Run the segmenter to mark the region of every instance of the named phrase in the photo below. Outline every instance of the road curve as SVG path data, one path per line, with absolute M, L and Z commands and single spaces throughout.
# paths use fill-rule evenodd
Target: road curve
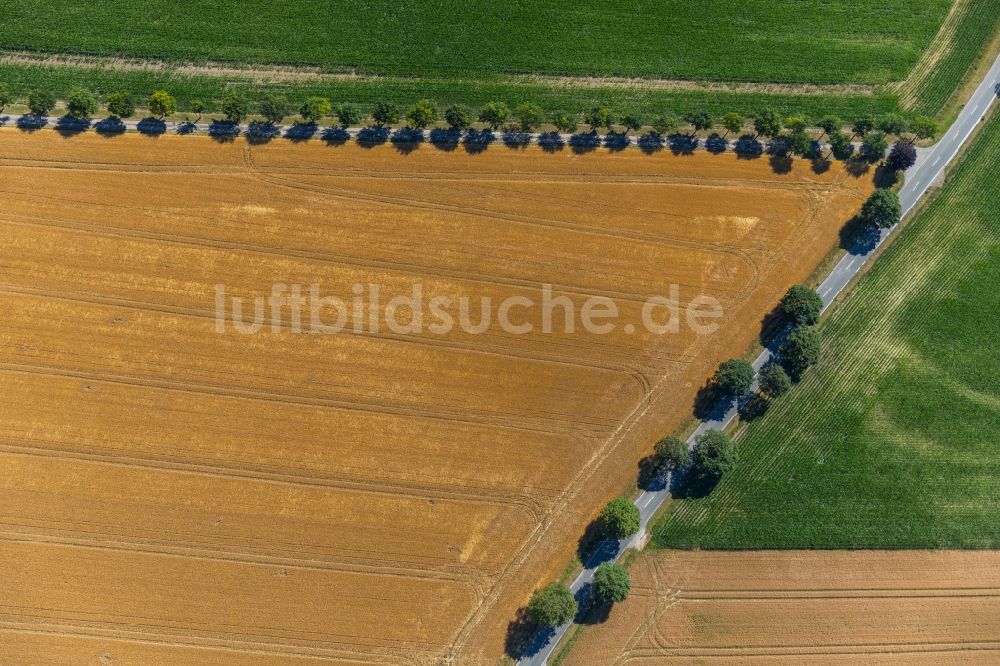
M 938 181 L 1000 95 L 1000 54 L 946 134 L 932 148 L 919 150 L 917 163 L 907 173 L 906 182 L 899 195 L 904 218 L 910 213 L 933 184 Z M 670 481 L 669 477 L 658 481 L 653 489 L 646 490 L 634 501 L 640 510 L 642 519 L 639 533 L 627 540 L 606 543 L 590 559 L 570 587 L 582 607 L 588 598 L 596 567 L 603 562 L 617 560 L 624 551 L 640 542 L 644 537 L 649 520 L 669 496 Z M 858 241 L 837 264 L 818 289 L 825 311 L 898 226 Z M 524 657 L 518 662 L 519 666 L 543 666 L 573 623 L 571 622 L 551 630 L 540 631 L 526 649 Z M 735 419 L 739 408 L 748 396 L 718 405 L 686 441 L 690 449 L 698 436 L 711 429 L 723 429 Z M 767 348 L 753 362 L 754 369 L 758 372 L 774 360 L 775 349 Z M 751 389 L 751 395 L 758 388 L 756 380 Z

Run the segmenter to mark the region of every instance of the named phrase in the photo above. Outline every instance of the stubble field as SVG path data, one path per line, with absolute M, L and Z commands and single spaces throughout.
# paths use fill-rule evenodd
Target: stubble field
M 628 486 L 653 441 L 689 414 L 693 395 L 720 359 L 740 353 L 755 339 L 760 319 L 789 285 L 809 275 L 872 187 L 870 174 L 850 175 L 837 163 L 823 171 L 802 160 L 778 174 L 767 158 L 740 161 L 734 156 L 516 150 L 494 147 L 481 154 L 381 147 L 219 143 L 203 138 L 0 133 L 0 297 L 6 320 L 0 332 L 0 589 L 0 648 L 32 664 L 81 664 L 117 656 L 127 663 L 433 663 L 444 654 L 463 664 L 496 663 L 507 624 L 535 584 L 553 576 L 570 557 L 583 526 L 605 500 Z M 229 296 L 268 296 L 274 283 L 320 285 L 323 293 L 350 299 L 354 284 L 379 284 L 384 300 L 421 284 L 425 298 L 468 296 L 473 304 L 518 295 L 537 299 L 543 282 L 578 306 L 591 294 L 614 299 L 624 321 L 639 324 L 641 303 L 677 284 L 683 304 L 700 294 L 715 297 L 724 308 L 720 331 L 711 335 L 633 333 L 541 333 L 538 308 L 516 312 L 537 327 L 530 335 L 507 334 L 495 325 L 480 335 L 344 331 L 336 336 L 294 332 L 287 310 L 278 325 L 250 335 L 215 328 L 215 285 L 225 284 Z
M 564 666 L 681 664 L 728 665 L 869 664 L 891 666 L 915 664 L 989 664 L 997 662 L 998 611 L 1000 607 L 1000 554 L 994 552 L 914 551 L 782 551 L 737 553 L 661 551 L 642 556 L 632 567 L 633 593 L 625 603 L 613 609 L 606 624 L 586 629 Z

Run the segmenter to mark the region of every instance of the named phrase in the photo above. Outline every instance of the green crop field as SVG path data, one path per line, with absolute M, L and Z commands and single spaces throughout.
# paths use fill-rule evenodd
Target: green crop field
M 505 3 L 471 3 L 454 0 L 428 0 L 410 3 L 373 0 L 333 3 L 311 0 L 290 3 L 259 0 L 191 0 L 182 4 L 102 0 L 84 3 L 61 0 L 37 1 L 10 3 L 0 26 L 0 44 L 10 49 L 141 56 L 175 59 L 314 64 L 332 70 L 356 69 L 367 73 L 421 75 L 441 73 L 487 74 L 529 72 L 602 76 L 606 75 L 813 83 L 880 83 L 903 78 L 936 33 L 951 4 L 950 0 L 739 0 L 716 0 L 688 3 L 521 0 Z
M 295 101 L 314 94 L 366 104 L 385 99 L 407 106 L 422 97 L 477 106 L 494 98 L 512 105 L 531 100 L 549 111 L 579 112 L 596 105 L 609 105 L 620 113 L 675 114 L 704 109 L 716 115 L 731 111 L 749 114 L 770 105 L 783 114 L 800 113 L 816 118 L 832 112 L 843 116 L 894 111 L 934 114 L 940 110 L 994 34 L 1000 20 L 1000 0 L 961 0 L 969 7 L 958 14 L 953 38 L 918 86 L 900 91 L 893 86 L 918 68 L 948 14 L 953 0 L 740 0 L 712 0 L 700 3 L 601 3 L 591 0 L 568 3 L 528 0 L 503 3 L 462 3 L 452 0 L 405 3 L 375 1 L 331 3 L 311 0 L 283 4 L 258 0 L 194 0 L 181 4 L 99 0 L 88 3 L 29 0 L 7 6 L 0 27 L 0 51 L 15 52 L 15 59 L 0 63 L 0 77 L 21 98 L 32 88 L 45 87 L 62 96 L 77 84 L 105 93 L 121 87 L 143 98 L 156 87 L 170 87 L 183 110 L 196 98 L 208 103 L 210 110 L 229 88 L 277 90 Z M 314 67 L 316 72 L 357 74 L 357 78 L 278 76 L 263 83 L 251 73 L 218 72 L 212 62 L 243 67 Z M 743 82 L 743 90 L 707 90 L 676 86 L 634 85 L 607 77 Z M 53 54 L 83 57 L 87 66 L 47 65 L 41 61 Z M 833 87 L 819 92 L 795 88 L 807 83 Z M 144 59 L 157 60 L 156 69 L 141 68 Z M 196 63 L 196 69 L 178 70 L 181 63 Z
M 1000 548 L 1000 336 L 1000 161 L 1000 119 L 995 119 L 987 127 L 937 199 L 900 236 L 838 311 L 823 326 L 823 358 L 803 381 L 759 419 L 739 442 L 740 464 L 707 498 L 677 500 L 653 531 L 659 547 L 726 549 L 789 548 Z

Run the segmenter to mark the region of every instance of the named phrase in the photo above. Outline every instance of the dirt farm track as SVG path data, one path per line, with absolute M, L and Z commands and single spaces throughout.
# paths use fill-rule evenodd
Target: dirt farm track
M 1000 555 L 996 552 L 954 551 L 660 552 L 645 555 L 632 566 L 633 588 L 630 598 L 611 612 L 605 623 L 587 628 L 564 663 L 568 666 L 737 665 L 773 665 L 868 664 L 887 666 L 946 664 L 996 664 L 999 645 L 997 640 L 1000 605 Z
M 203 137 L 78 136 L 0 131 L 0 498 L 0 662 L 50 666 L 90 664 L 432 664 L 447 656 L 456 664 L 496 664 L 510 619 L 535 585 L 554 576 L 568 562 L 583 527 L 604 501 L 633 483 L 639 458 L 690 413 L 693 395 L 721 359 L 741 354 L 757 336 L 760 320 L 790 284 L 803 280 L 837 241 L 838 231 L 872 189 L 871 176 L 796 160 L 790 171 L 774 170 L 768 158 L 658 153 L 491 148 L 479 154 L 422 146 L 409 153 L 385 146 L 219 143 Z M 216 332 L 215 285 L 246 299 L 270 294 L 273 283 L 321 285 L 323 293 L 350 299 L 354 284 L 378 284 L 385 297 L 361 318 L 380 316 L 387 298 L 421 284 L 424 296 L 499 300 L 516 294 L 537 299 L 543 283 L 578 306 L 590 295 L 612 298 L 625 321 L 639 323 L 643 300 L 677 284 L 683 304 L 702 294 L 722 303 L 721 329 L 712 335 L 631 333 L 542 333 L 539 310 L 517 310 L 536 330 L 517 336 L 492 325 L 484 334 L 345 330 L 336 336 L 295 332 L 288 317 L 258 333 Z

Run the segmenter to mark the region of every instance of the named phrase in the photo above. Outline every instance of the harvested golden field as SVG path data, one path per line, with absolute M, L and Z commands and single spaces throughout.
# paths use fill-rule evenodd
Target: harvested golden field
M 879 664 L 898 666 L 913 664 L 997 664 L 1000 641 L 1000 552 L 968 551 L 794 551 L 718 552 L 660 551 L 643 555 L 631 567 L 633 590 L 629 599 L 612 610 L 606 623 L 587 628 L 563 664 L 567 666 L 682 664 L 717 665 Z
M 805 278 L 836 241 L 839 229 L 872 189 L 871 177 L 801 162 L 778 174 L 766 159 L 692 155 L 491 149 L 478 154 L 422 146 L 411 153 L 386 146 L 219 143 L 203 137 L 76 136 L 3 130 L 0 134 L 0 302 L 6 317 L 0 335 L 0 653 L 30 664 L 436 663 L 443 654 L 460 664 L 496 663 L 508 624 L 533 587 L 564 567 L 584 526 L 604 501 L 634 482 L 637 460 L 690 413 L 694 393 L 722 359 L 741 353 L 756 338 L 761 317 L 790 285 Z M 517 306 L 510 319 L 535 327 L 525 335 L 496 325 L 398 331 L 383 320 L 412 321 L 414 308 L 389 299 L 411 294 L 416 284 L 425 300 L 469 298 L 472 323 L 481 322 L 480 304 L 518 297 L 540 301 L 542 284 L 576 311 L 593 295 L 610 299 L 620 310 L 612 331 L 563 330 L 558 307 L 548 334 L 540 307 Z M 303 326 L 290 302 L 278 300 L 252 335 L 216 317 L 217 300 L 243 299 L 246 325 L 275 286 L 316 286 L 350 305 L 336 336 Z M 718 332 L 654 334 L 638 323 L 647 297 L 668 294 L 675 284 L 682 309 L 703 294 L 721 303 Z M 351 300 L 377 284 L 381 298 Z

